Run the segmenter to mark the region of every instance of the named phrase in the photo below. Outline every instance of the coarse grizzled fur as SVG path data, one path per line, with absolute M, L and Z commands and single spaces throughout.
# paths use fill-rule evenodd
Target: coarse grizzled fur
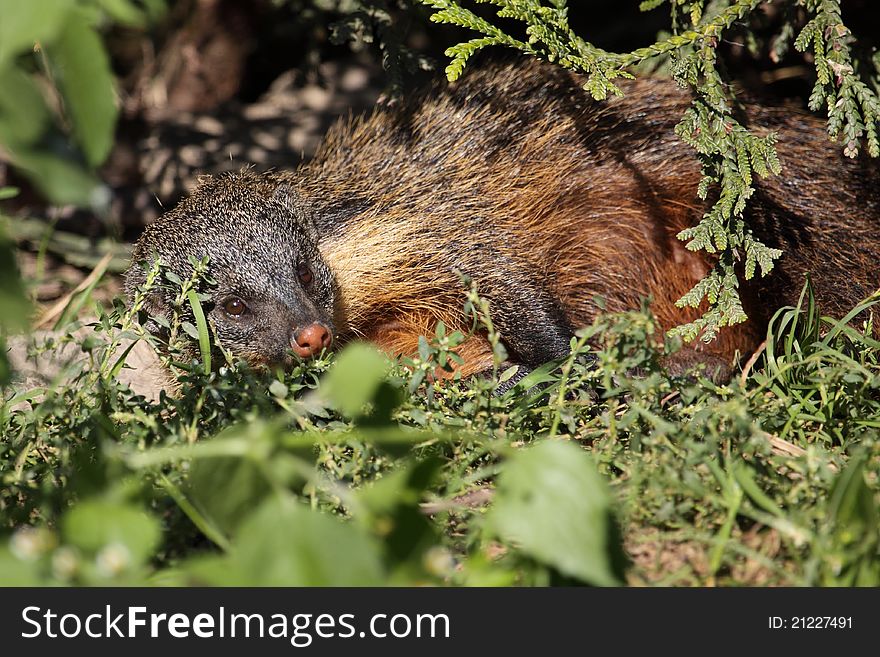
M 464 291 L 456 270 L 474 279 L 490 306 L 513 362 L 532 367 L 567 354 L 573 330 L 591 322 L 598 311 L 594 298 L 601 295 L 612 312 L 636 308 L 641 297 L 653 296 L 653 310 L 663 330 L 696 318 L 700 311 L 676 308 L 675 304 L 713 265 L 712 255 L 688 251 L 675 235 L 698 221 L 708 206 L 695 196 L 701 168 L 693 152 L 673 132 L 691 98 L 671 81 L 649 79 L 622 83 L 625 97 L 594 103 L 582 89 L 580 78 L 553 66 L 529 61 L 469 71 L 459 83 L 441 85 L 400 105 L 334 126 L 314 160 L 293 172 L 258 174 L 249 171 L 205 179 L 191 197 L 147 228 L 137 246 L 126 286 L 131 295 L 145 279 L 139 262 L 158 256 L 182 277 L 191 271 L 188 257 L 210 255 L 216 305 L 210 310 L 222 344 L 253 363 L 285 363 L 292 330 L 314 320 L 329 326 L 338 341 L 364 337 L 393 354 L 414 353 L 419 335 L 430 334 L 440 319 L 449 327 L 467 328 L 462 312 Z M 722 331 L 717 341 L 688 345 L 669 364 L 677 369 L 699 360 L 728 367 L 739 354 L 749 354 L 760 342 L 769 316 L 781 305 L 795 302 L 807 273 L 811 273 L 818 301 L 826 312 L 842 314 L 880 285 L 880 167 L 868 158 L 847 159 L 827 137 L 822 121 L 806 114 L 750 103 L 745 106 L 745 122 L 757 132 L 776 131 L 783 175 L 758 180 L 747 218 L 757 238 L 785 252 L 772 275 L 745 283 L 741 291 L 749 323 Z M 462 346 L 466 375 L 491 366 L 488 341 L 476 336 Z M 220 305 L 229 294 L 245 300 L 254 311 L 247 321 L 229 318 Z M 315 274 L 310 286 L 298 281 L 294 271 L 304 262 Z M 156 298 L 151 309 L 160 312 L 165 301 Z

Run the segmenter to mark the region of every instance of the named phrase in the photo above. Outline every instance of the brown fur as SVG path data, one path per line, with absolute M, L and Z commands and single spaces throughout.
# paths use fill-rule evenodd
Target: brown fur
M 468 330 L 462 311 L 464 293 L 456 269 L 472 277 L 489 301 L 501 332 L 527 364 L 559 354 L 572 330 L 592 322 L 598 310 L 593 297 L 602 296 L 611 312 L 638 307 L 640 298 L 649 295 L 663 331 L 697 317 L 701 311 L 678 309 L 675 304 L 714 264 L 710 253 L 688 251 L 675 235 L 698 221 L 708 206 L 695 196 L 701 168 L 693 152 L 673 132 L 691 99 L 670 81 L 642 80 L 622 85 L 625 96 L 600 104 L 589 99 L 578 77 L 546 64 L 528 62 L 471 72 L 455 85 L 442 86 L 397 107 L 336 125 L 313 162 L 292 173 L 271 175 L 271 187 L 288 188 L 314 219 L 320 254 L 336 280 L 332 320 L 340 339 L 367 338 L 393 354 L 415 353 L 419 335 L 431 335 L 438 320 L 452 329 Z M 738 355 L 751 353 L 760 341 L 768 318 L 779 305 L 795 303 L 806 273 L 812 273 L 818 300 L 826 312 L 840 315 L 880 286 L 880 172 L 875 161 L 844 159 L 838 145 L 828 142 L 822 120 L 791 110 L 751 104 L 745 105 L 742 120 L 756 131 L 777 130 L 783 175 L 758 181 L 748 212 L 749 225 L 760 240 L 785 252 L 772 276 L 746 283 L 741 291 L 750 322 L 721 332 L 717 341 L 688 345 L 672 366 L 701 360 L 731 364 Z M 487 341 L 477 337 L 462 347 L 467 375 L 492 365 Z M 244 173 L 228 185 L 264 185 L 259 176 Z
M 642 296 L 652 295 L 654 312 L 664 331 L 700 315 L 674 305 L 709 269 L 713 258 L 686 250 L 675 234 L 696 222 L 707 208 L 694 193 L 701 172 L 694 154 L 672 132 L 691 99 L 670 81 L 642 80 L 623 86 L 627 97 L 600 104 L 588 100 L 576 77 L 534 62 L 519 66 L 474 73 L 448 91 L 437 91 L 399 110 L 336 126 L 315 161 L 295 175 L 296 187 L 316 204 L 319 223 L 322 206 L 367 199 L 369 207 L 350 225 L 319 227 L 322 254 L 336 275 L 342 296 L 340 325 L 395 352 L 413 352 L 419 334 L 430 333 L 437 319 L 460 329 L 461 288 L 448 266 L 448 250 L 486 239 L 500 258 L 517 261 L 548 288 L 573 326 L 585 325 L 595 317 L 594 295 L 602 295 L 611 311 L 635 308 Z M 771 127 L 779 132 L 782 176 L 761 180 L 749 215 L 757 236 L 786 251 L 774 275 L 745 285 L 742 296 L 752 322 L 725 331 L 709 345 L 698 342 L 688 348 L 731 363 L 737 353 L 750 354 L 762 337 L 764 323 L 779 304 L 795 302 L 806 272 L 811 271 L 824 309 L 840 314 L 880 285 L 878 229 L 878 178 L 876 163 L 847 161 L 827 138 L 822 121 L 791 110 L 748 105 L 745 117 L 759 132 Z M 479 283 L 493 295 L 506 281 L 492 281 L 490 272 Z M 466 368 L 474 372 L 486 365 L 484 355 Z

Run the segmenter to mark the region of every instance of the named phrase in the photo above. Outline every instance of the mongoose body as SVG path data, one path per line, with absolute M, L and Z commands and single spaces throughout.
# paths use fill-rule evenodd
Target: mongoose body
M 671 81 L 643 80 L 621 85 L 626 97 L 592 102 L 577 77 L 550 65 L 528 62 L 472 71 L 456 84 L 439 86 L 398 106 L 335 125 L 314 160 L 293 172 L 265 174 L 246 172 L 205 179 L 191 197 L 147 228 L 137 246 L 126 286 L 131 295 L 144 280 L 141 263 L 158 256 L 182 277 L 190 271 L 189 257 L 210 256 L 214 303 L 210 311 L 220 342 L 251 363 L 289 363 L 290 349 L 307 356 L 334 340 L 368 339 L 394 355 L 415 353 L 419 335 L 431 335 L 438 320 L 455 329 L 468 327 L 462 312 L 464 293 L 458 270 L 473 279 L 487 299 L 512 361 L 530 367 L 566 355 L 574 329 L 593 321 L 598 295 L 612 312 L 634 308 L 647 295 L 663 331 L 694 318 L 700 311 L 679 309 L 674 303 L 708 272 L 712 255 L 688 251 L 675 235 L 698 221 L 708 206 L 695 196 L 701 168 L 692 150 L 673 133 L 691 98 Z M 730 365 L 738 354 L 749 354 L 762 339 L 768 317 L 781 305 L 795 302 L 808 272 L 823 310 L 841 314 L 880 286 L 880 168 L 867 158 L 847 159 L 827 137 L 822 120 L 792 110 L 746 104 L 746 125 L 759 132 L 776 131 L 783 175 L 759 180 L 748 210 L 749 225 L 760 240 L 785 252 L 772 275 L 746 283 L 741 291 L 750 322 L 721 332 L 716 341 L 686 346 L 670 364 L 680 366 L 702 360 Z M 477 335 L 462 346 L 465 375 L 492 366 L 488 342 Z M 160 312 L 169 300 L 154 296 L 149 310 Z

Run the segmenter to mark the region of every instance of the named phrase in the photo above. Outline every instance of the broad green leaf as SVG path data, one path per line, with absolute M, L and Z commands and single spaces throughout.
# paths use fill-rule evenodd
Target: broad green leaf
M 315 453 L 314 443 L 302 434 L 289 434 L 280 422 L 269 423 L 254 421 L 233 426 L 211 440 L 185 446 L 179 446 L 153 450 L 148 454 L 154 457 L 143 462 L 137 467 L 151 467 L 184 459 L 190 460 L 189 475 L 179 490 L 185 500 L 178 502 L 198 527 L 210 527 L 227 537 L 235 532 L 240 523 L 250 516 L 255 508 L 273 491 L 302 485 L 310 474 Z
M 609 494 L 589 455 L 582 449 L 570 443 L 547 441 L 515 454 L 506 464 L 499 477 L 495 501 L 486 518 L 488 529 L 536 560 L 552 566 L 564 574 L 594 585 L 615 585 L 621 582 L 622 551 L 617 541 L 611 513 Z
M 439 459 L 431 458 L 400 469 L 382 478 L 360 491 L 358 496 L 365 508 L 359 518 L 375 529 L 379 527 L 386 557 L 391 565 L 406 570 L 411 580 L 423 575 L 424 553 L 437 542 L 434 528 L 419 508 L 419 503 L 423 500 L 424 492 L 438 473 L 442 463 Z
M 114 91 L 114 79 L 110 68 L 109 59 L 100 37 L 81 12 L 71 12 L 68 20 L 54 44 L 46 49 L 52 63 L 67 110 L 72 121 L 74 134 L 89 164 L 94 167 L 102 163 L 112 147 L 117 113 Z
M 0 333 L 0 388 L 7 386 L 12 382 L 12 366 L 8 359 L 6 342 L 4 336 Z M 7 409 L 0 405 L 0 422 L 3 422 L 3 417 Z
M 133 27 L 137 27 L 141 26 L 145 23 L 146 17 L 144 13 L 139 7 L 129 0 L 96 0 L 97 4 L 115 21 Z
M 0 96 L 0 142 L 7 146 L 14 156 L 18 145 L 34 143 L 43 136 L 50 122 L 50 116 L 42 96 L 31 78 L 23 72 L 14 68 L 0 68 L 0 86 L 4 91 Z
M 101 187 L 98 179 L 93 174 L 74 162 L 46 151 L 17 151 L 15 159 L 16 164 L 27 178 L 37 186 L 43 194 L 56 204 L 69 204 L 85 207 L 99 204 Z
M 335 406 L 344 414 L 350 417 L 360 415 L 365 404 L 373 400 L 388 370 L 388 360 L 374 348 L 362 343 L 354 343 L 346 348 L 337 358 L 333 367 L 326 376 L 322 386 L 322 391 Z
M 44 44 L 51 41 L 66 21 L 70 8 L 75 4 L 74 0 L 0 0 L 0 53 L 0 68 L 4 67 L 7 61 L 16 55 L 33 49 L 36 43 Z
M 27 329 L 31 308 L 26 296 L 16 263 L 12 243 L 6 239 L 2 225 L 0 225 L 0 279 L 3 283 L 0 287 L 0 330 L 13 331 L 22 331 Z
M 5 547 L 0 547 L 0 581 L 4 587 L 26 587 L 39 586 L 43 584 L 39 575 L 37 562 L 20 559 L 15 556 Z
M 235 529 L 271 491 L 271 487 L 259 462 L 245 456 L 231 456 L 215 458 L 198 458 L 193 461 L 189 478 L 183 490 L 197 511 L 206 517 L 211 524 L 217 527 L 225 534 L 231 534 Z
M 62 523 L 62 536 L 66 542 L 75 546 L 86 552 L 96 553 L 109 546 L 119 544 L 125 547 L 134 564 L 143 563 L 152 555 L 160 540 L 160 527 L 158 522 L 144 511 L 136 507 L 100 500 L 89 500 L 78 503 L 64 515 Z
M 290 498 L 269 500 L 255 509 L 251 517 L 240 526 L 229 554 L 223 558 L 192 561 L 187 568 L 199 581 L 217 585 L 279 586 L 378 586 L 384 581 L 378 547 L 359 527 L 326 514 L 313 511 L 301 503 Z
M 417 505 L 422 499 L 423 493 L 428 487 L 436 476 L 442 464 L 440 460 L 433 458 L 429 458 L 414 464 L 411 464 L 387 475 L 358 491 L 358 497 L 369 511 L 376 514 L 385 514 L 393 511 L 395 507 L 402 505 Z
M 146 13 L 151 20 L 155 20 L 161 17 L 167 10 L 166 0 L 141 0 L 141 3 Z

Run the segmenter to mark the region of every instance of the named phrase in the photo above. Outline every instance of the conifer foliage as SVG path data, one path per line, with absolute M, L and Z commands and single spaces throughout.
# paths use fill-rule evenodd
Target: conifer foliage
M 431 20 L 474 30 L 479 36 L 448 48 L 447 78 L 455 81 L 475 53 L 489 46 L 507 46 L 586 75 L 585 89 L 598 101 L 621 93 L 614 80 L 632 77 L 632 67 L 666 57 L 677 82 L 693 90 L 694 101 L 677 127 L 677 135 L 695 149 L 703 165 L 703 177 L 696 192 L 699 198 L 716 200 L 697 225 L 681 232 L 678 237 L 687 242 L 687 249 L 718 253 L 717 265 L 678 302 L 679 306 L 698 307 L 706 300 L 709 305 L 701 318 L 674 331 L 685 339 L 711 340 L 721 328 L 746 320 L 738 291 L 739 274 L 750 280 L 757 271 L 766 276 L 782 253 L 758 241 L 748 227 L 747 202 L 754 192 L 754 177 L 781 174 L 775 148 L 776 135 L 756 136 L 736 120 L 734 91 L 724 80 L 718 46 L 731 30 L 745 31 L 749 41 L 758 39 L 751 28 L 760 20 L 764 5 L 786 6 L 786 20 L 773 42 L 772 57 L 779 60 L 793 44 L 797 51 L 811 53 L 816 69 L 816 83 L 809 101 L 811 110 L 827 110 L 829 137 L 842 142 L 846 156 L 856 157 L 863 144 L 872 157 L 880 155 L 877 130 L 880 119 L 880 54 L 868 62 L 859 62 L 852 52 L 853 35 L 841 18 L 840 0 L 790 0 L 773 3 L 768 0 L 645 0 L 639 4 L 643 12 L 666 6 L 671 12 L 672 35 L 657 42 L 627 53 L 606 52 L 575 33 L 569 25 L 567 0 L 419 0 L 434 9 Z M 495 4 L 498 18 L 524 23 L 525 39 L 518 39 L 468 8 L 468 4 Z

